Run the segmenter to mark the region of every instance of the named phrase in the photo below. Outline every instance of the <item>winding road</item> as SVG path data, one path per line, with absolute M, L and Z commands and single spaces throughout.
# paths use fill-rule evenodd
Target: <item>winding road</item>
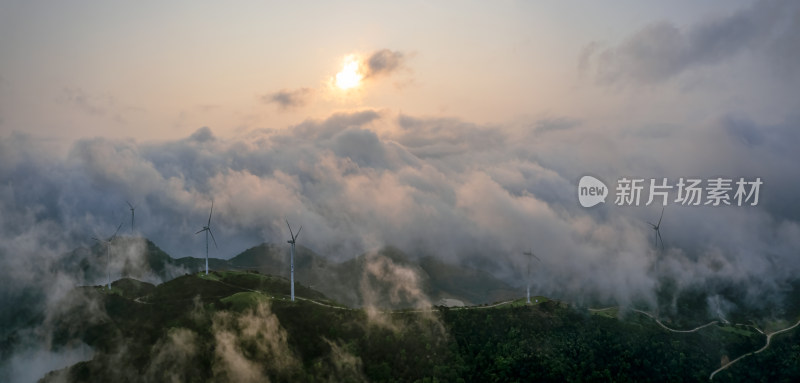
M 647 312 L 637 309 L 633 309 L 633 311 L 646 315 L 652 319 L 663 328 L 669 331 L 677 333 L 690 333 L 695 332 L 703 328 L 719 323 L 718 321 L 713 321 L 690 330 L 678 330 L 670 328 L 665 325 L 658 319 L 653 315 Z
M 609 306 L 611 307 L 599 308 L 588 308 L 589 311 L 596 312 L 608 310 L 618 308 L 618 306 Z
M 718 321 L 713 321 L 690 330 L 679 330 L 668 327 L 652 314 L 648 312 L 636 309 L 631 310 L 647 316 L 653 320 L 659 325 L 663 328 L 671 332 L 680 333 L 690 333 L 695 332 L 703 328 L 719 323 Z M 588 308 L 588 310 L 594 312 L 598 312 L 612 309 L 619 308 L 618 306 L 609 306 L 611 307 L 599 308 Z
M 795 324 L 784 329 L 767 334 L 763 331 L 754 325 L 746 325 L 753 328 L 760 333 L 766 336 L 766 342 L 764 346 L 757 350 L 744 354 L 733 360 L 711 373 L 708 380 L 713 380 L 714 376 L 718 373 L 728 368 L 748 356 L 760 353 L 766 350 L 770 346 L 772 337 L 781 333 L 787 332 L 799 326 L 800 326 L 800 319 Z M 717 321 L 713 321 L 690 330 L 678 330 L 670 328 L 665 325 L 657 318 L 653 314 L 637 309 L 632 310 L 649 317 L 666 330 L 676 333 L 690 333 L 695 332 L 703 328 L 720 323 Z M 610 307 L 600 308 L 596 309 L 590 308 L 587 310 L 594 312 L 603 311 L 619 307 L 615 306 L 612 306 Z
M 336 306 L 320 302 L 315 300 L 304 298 L 298 296 L 294 297 L 299 300 L 301 300 L 313 303 L 322 306 L 335 309 L 344 310 L 355 310 L 353 309 L 348 307 Z
M 728 368 L 737 362 L 748 356 L 762 352 L 766 350 L 770 346 L 772 337 L 778 334 L 789 331 L 800 325 L 800 319 L 792 326 L 767 334 L 766 342 L 764 346 L 758 350 L 744 354 L 733 360 L 711 373 L 708 380 L 713 380 L 714 376 L 718 373 Z M 764 333 L 759 330 L 762 334 Z

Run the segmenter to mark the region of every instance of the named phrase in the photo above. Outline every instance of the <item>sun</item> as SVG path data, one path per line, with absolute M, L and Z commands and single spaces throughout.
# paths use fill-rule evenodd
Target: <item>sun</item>
M 342 90 L 348 90 L 357 87 L 360 83 L 363 77 L 363 76 L 359 71 L 359 61 L 353 56 L 349 56 L 345 58 L 343 68 L 335 77 L 335 85 Z

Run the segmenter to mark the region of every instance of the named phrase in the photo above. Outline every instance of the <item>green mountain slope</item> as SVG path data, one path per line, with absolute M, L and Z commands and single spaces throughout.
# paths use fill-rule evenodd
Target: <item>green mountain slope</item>
M 303 246 L 297 246 L 295 257 L 295 280 L 304 285 L 313 287 L 350 306 L 377 305 L 384 307 L 412 307 L 421 303 L 418 298 L 401 291 L 392 291 L 392 285 L 369 273 L 395 273 L 410 272 L 419 280 L 414 283 L 422 288 L 420 293 L 435 303 L 444 298 L 459 300 L 469 304 L 487 303 L 510 298 L 519 293 L 505 283 L 484 272 L 456 265 L 447 264 L 430 257 L 414 260 L 398 249 L 389 247 L 361 255 L 340 263 L 330 262 L 323 256 Z M 111 242 L 111 262 L 112 278 L 136 278 L 156 283 L 205 270 L 205 259 L 194 257 L 172 258 L 147 238 L 119 236 Z M 209 258 L 209 269 L 214 270 L 256 270 L 261 273 L 289 277 L 289 245 L 265 243 L 249 249 L 228 260 Z M 88 248 L 78 248 L 67 255 L 53 268 L 72 276 L 82 284 L 100 284 L 105 282 L 108 262 L 105 245 L 96 244 Z
M 519 295 L 510 286 L 486 273 L 456 265 L 447 264 L 430 257 L 426 257 L 417 262 L 397 248 L 386 247 L 374 252 L 366 253 L 340 263 L 329 262 L 322 256 L 303 246 L 297 246 L 295 257 L 295 279 L 323 291 L 328 295 L 351 306 L 361 306 L 367 304 L 378 304 L 383 307 L 393 307 L 397 308 L 414 306 L 415 302 L 414 297 L 401 295 L 392 300 L 390 286 L 369 273 L 378 272 L 411 272 L 419 279 L 415 283 L 421 287 L 421 292 L 434 303 L 443 298 L 451 298 L 474 304 L 492 302 L 510 298 Z M 228 261 L 230 268 L 242 270 L 253 269 L 265 274 L 289 276 L 289 246 L 265 243 L 247 250 Z M 364 297 L 364 290 L 378 293 L 373 297 Z M 370 272 L 369 264 L 374 268 Z
M 748 326 L 711 325 L 691 333 L 669 332 L 649 316 L 632 311 L 606 310 L 592 312 L 542 298 L 539 305 L 525 305 L 522 301 L 491 307 L 410 311 L 367 311 L 344 308 L 313 289 L 298 288 L 298 301 L 288 302 L 286 279 L 251 272 L 227 271 L 183 276 L 155 287 L 129 280 L 115 283 L 111 292 L 100 288 L 79 288 L 69 294 L 72 303 L 52 318 L 54 347 L 82 341 L 96 350 L 92 359 L 46 375 L 44 382 L 114 381 L 119 382 L 204 381 L 232 382 L 251 381 L 291 382 L 346 381 L 400 382 L 429 381 L 465 382 L 478 381 L 704 381 L 721 363 L 764 346 L 764 336 Z M 792 331 L 773 337 L 771 346 L 761 353 L 745 359 L 714 377 L 720 381 L 760 381 L 788 382 L 800 380 L 800 331 Z
M 192 260 L 178 260 L 174 259 L 148 239 L 141 237 L 119 236 L 111 240 L 109 249 L 106 245 L 97 243 L 88 248 L 84 247 L 78 248 L 65 255 L 59 262 L 53 265 L 53 270 L 64 273 L 71 276 L 81 283 L 90 284 L 105 280 L 109 262 L 112 276 L 117 276 L 158 281 L 165 281 L 188 272 L 199 270 L 199 262 Z

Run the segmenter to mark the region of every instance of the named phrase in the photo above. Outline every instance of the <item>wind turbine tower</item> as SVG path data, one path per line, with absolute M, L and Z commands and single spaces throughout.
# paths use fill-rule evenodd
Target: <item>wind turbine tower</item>
M 654 224 L 649 222 L 647 223 L 651 225 L 655 232 L 655 246 L 657 250 L 659 241 L 661 242 L 661 247 L 663 251 L 664 246 L 663 239 L 660 232 L 660 227 L 663 216 L 664 211 L 664 207 L 662 207 L 662 212 L 657 224 Z
M 135 231 L 135 224 L 134 226 L 135 220 L 134 222 L 135 210 L 136 206 L 131 204 L 129 201 L 126 201 L 130 209 L 131 215 L 131 233 L 133 234 Z
M 195 233 L 195 235 L 205 231 L 206 247 L 205 272 L 206 275 L 208 275 L 208 247 L 209 249 L 208 243 L 209 233 L 215 245 L 215 248 L 218 248 L 213 233 L 210 228 L 210 224 L 213 211 L 213 201 L 212 199 L 211 207 L 208 220 L 206 225 L 202 229 Z
M 295 235 L 293 232 L 290 225 L 286 219 L 287 225 L 290 231 L 291 239 L 292 240 L 286 241 L 291 244 L 290 267 L 290 273 L 291 295 L 291 300 L 293 301 L 295 300 L 294 285 L 294 260 L 295 246 L 296 240 L 299 236 L 302 229 L 302 224 Z
M 107 262 L 107 284 L 108 290 L 111 290 L 110 273 L 110 249 L 111 243 L 117 235 L 117 234 L 123 225 L 123 223 L 120 223 L 113 235 L 107 240 L 103 240 L 96 237 L 91 238 L 99 243 L 106 244 Z
M 532 259 L 529 259 L 528 265 L 528 269 L 527 294 L 527 304 L 530 304 L 530 272 Z M 527 252 L 523 252 L 523 254 L 536 259 L 537 260 L 542 261 L 532 252 L 532 248 L 531 250 Z

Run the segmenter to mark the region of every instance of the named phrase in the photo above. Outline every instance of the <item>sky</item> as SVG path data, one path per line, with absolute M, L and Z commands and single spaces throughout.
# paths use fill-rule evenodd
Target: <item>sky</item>
M 109 236 L 121 221 L 130 233 L 128 201 L 136 205 L 136 229 L 174 257 L 204 256 L 205 238 L 194 233 L 202 228 L 214 199 L 213 229 L 218 246 L 210 255 L 226 259 L 262 242 L 286 243 L 285 219 L 304 230 L 298 242 L 337 262 L 383 246 L 393 245 L 414 256 L 433 255 L 445 261 L 478 267 L 522 287 L 525 251 L 532 248 L 543 261 L 535 273 L 535 291 L 564 298 L 592 293 L 615 302 L 652 301 L 660 279 L 668 275 L 684 287 L 737 283 L 750 287 L 749 300 L 779 303 L 780 293 L 800 269 L 799 151 L 800 4 L 792 1 L 432 2 L 237 2 L 233 3 L 88 1 L 84 2 L 0 1 L 0 266 L 4 295 L 13 297 L 19 286 L 38 285 L 62 256 L 76 247 L 91 245 L 92 236 Z M 614 206 L 614 186 L 622 177 L 650 179 L 762 179 L 758 206 L 685 206 L 671 201 L 663 208 L 663 251 L 654 246 L 650 222 L 658 220 L 661 205 Z M 596 176 L 612 189 L 607 202 L 588 209 L 578 205 L 577 184 L 582 175 Z M 337 84 L 337 75 L 355 85 L 347 90 Z

